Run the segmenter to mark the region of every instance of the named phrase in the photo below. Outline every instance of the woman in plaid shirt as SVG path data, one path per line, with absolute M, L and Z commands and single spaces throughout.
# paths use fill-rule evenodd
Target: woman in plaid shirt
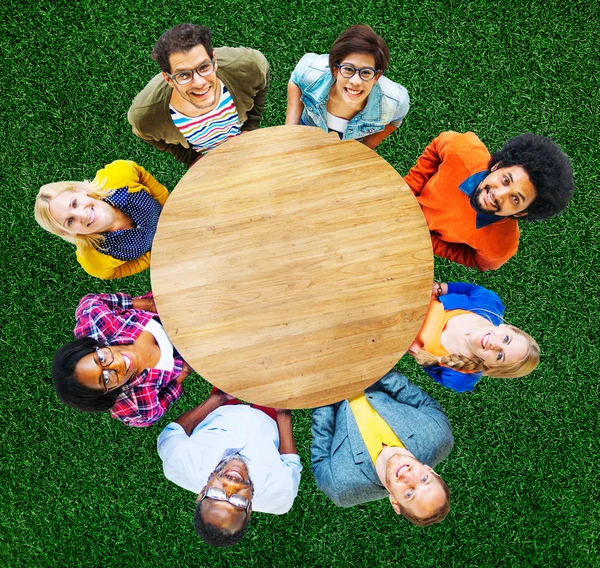
M 60 400 L 70 406 L 86 412 L 102 412 L 110 410 L 112 416 L 129 426 L 144 427 L 152 424 L 161 418 L 171 404 L 182 395 L 182 381 L 193 371 L 175 351 L 158 319 L 152 293 L 134 299 L 125 293 L 109 294 L 87 295 L 80 302 L 76 312 L 75 341 L 61 347 L 54 356 L 52 375 L 55 389 Z

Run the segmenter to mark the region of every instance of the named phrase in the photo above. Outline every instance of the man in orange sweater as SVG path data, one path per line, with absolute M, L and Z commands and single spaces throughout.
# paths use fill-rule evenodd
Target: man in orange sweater
M 508 140 L 499 152 L 492 155 L 474 133 L 444 132 L 431 142 L 405 178 L 420 204 L 428 224 L 435 254 L 469 267 L 475 267 L 483 271 L 498 268 L 517 252 L 519 237 L 518 219 L 531 221 L 544 220 L 559 214 L 565 209 L 574 192 L 573 172 L 569 159 L 551 139 L 529 133 L 522 134 Z

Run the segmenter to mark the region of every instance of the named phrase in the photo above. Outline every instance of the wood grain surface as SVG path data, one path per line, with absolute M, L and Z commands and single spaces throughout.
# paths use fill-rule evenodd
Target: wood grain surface
M 429 233 L 419 205 L 400 175 L 384 159 L 357 141 L 339 141 L 337 136 L 309 126 L 279 126 L 246 133 L 225 143 L 198 161 L 182 178 L 163 208 L 152 250 L 151 279 L 159 314 L 169 337 L 187 362 L 207 381 L 242 400 L 273 407 L 302 408 L 325 405 L 359 393 L 389 371 L 409 347 L 420 328 L 428 306 L 433 278 L 433 258 Z

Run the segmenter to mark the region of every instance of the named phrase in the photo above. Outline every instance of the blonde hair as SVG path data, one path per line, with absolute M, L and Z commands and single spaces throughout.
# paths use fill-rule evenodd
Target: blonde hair
M 100 200 L 112 194 L 113 190 L 105 189 L 103 184 L 96 181 L 85 181 L 81 182 L 73 181 L 64 181 L 47 184 L 41 187 L 36 198 L 34 213 L 37 223 L 45 230 L 60 237 L 68 242 L 75 244 L 79 250 L 83 250 L 89 247 L 100 248 L 104 242 L 105 238 L 102 234 L 79 235 L 75 235 L 69 232 L 53 218 L 50 212 L 50 203 L 53 198 L 65 192 L 81 190 L 90 197 Z
M 538 366 L 540 359 L 540 348 L 536 341 L 528 334 L 513 326 L 508 325 L 515 333 L 525 338 L 528 348 L 525 357 L 520 361 L 509 364 L 501 364 L 497 366 L 489 367 L 478 357 L 471 356 L 471 357 L 459 354 L 451 354 L 448 356 L 437 357 L 431 353 L 425 350 L 421 350 L 413 356 L 420 366 L 430 366 L 438 364 L 444 365 L 463 372 L 474 371 L 481 371 L 483 375 L 495 378 L 517 378 L 525 376 L 529 374 Z

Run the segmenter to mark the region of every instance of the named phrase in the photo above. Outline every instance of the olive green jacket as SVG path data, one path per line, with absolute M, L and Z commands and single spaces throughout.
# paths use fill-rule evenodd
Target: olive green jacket
M 269 84 L 269 65 L 263 54 L 256 50 L 242 47 L 238 48 L 221 47 L 214 50 L 218 63 L 216 75 L 225 85 L 233 99 L 243 131 L 258 129 L 261 120 Z M 169 106 L 172 89 L 163 78 L 162 74 L 157 74 L 135 98 L 128 112 L 128 120 L 132 127 L 134 134 L 162 151 L 172 154 L 177 160 L 190 166 L 197 160 L 199 155 L 191 146 L 174 124 L 171 118 Z

